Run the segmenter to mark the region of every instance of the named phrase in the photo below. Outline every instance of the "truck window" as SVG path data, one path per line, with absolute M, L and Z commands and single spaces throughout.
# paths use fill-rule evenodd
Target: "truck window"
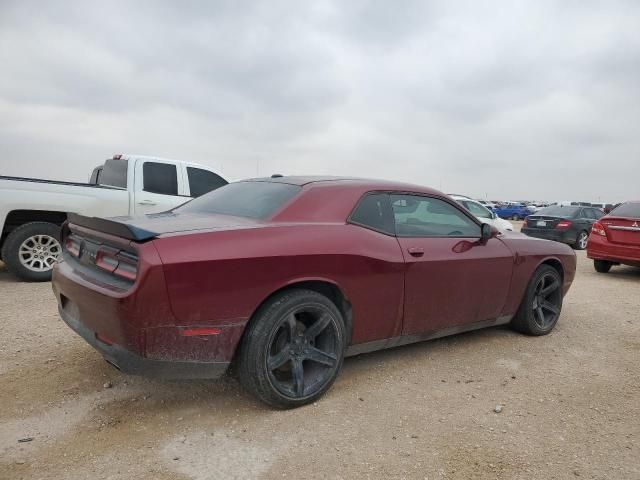
M 213 172 L 193 167 L 187 167 L 187 171 L 190 190 L 190 195 L 193 197 L 198 197 L 227 184 L 228 182 L 218 175 Z
M 143 190 L 147 192 L 166 195 L 178 195 L 177 174 L 177 169 L 175 165 L 163 163 L 149 162 L 143 163 Z
M 100 185 L 122 188 L 127 188 L 127 180 L 128 160 L 122 159 L 110 159 L 106 161 L 100 172 L 96 172 L 96 182 Z

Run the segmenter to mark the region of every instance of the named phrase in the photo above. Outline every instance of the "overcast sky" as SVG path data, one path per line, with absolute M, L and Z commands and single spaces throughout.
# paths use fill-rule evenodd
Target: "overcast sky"
M 229 179 L 274 173 L 351 175 L 408 181 L 481 198 L 618 201 L 640 196 L 640 2 L 592 1 L 423 1 L 247 2 L 235 1 L 37 2 L 0 0 L 0 174 L 84 181 L 94 166 L 115 153 L 136 153 L 181 159 L 212 165 Z

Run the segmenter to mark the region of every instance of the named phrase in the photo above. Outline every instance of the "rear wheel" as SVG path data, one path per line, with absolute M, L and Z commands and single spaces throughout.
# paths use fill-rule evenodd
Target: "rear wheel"
M 585 231 L 581 231 L 578 235 L 576 241 L 573 246 L 575 250 L 584 250 L 587 246 L 589 234 Z
M 538 336 L 548 334 L 555 327 L 562 308 L 562 277 L 556 269 L 548 265 L 541 265 L 534 273 L 530 281 L 521 304 L 512 321 L 512 328 L 528 335 Z
M 517 215 L 513 215 L 511 218 L 512 220 L 517 221 L 519 220 L 519 216 Z
M 333 302 L 317 292 L 308 290 L 291 290 L 278 295 L 261 307 L 252 320 L 244 337 L 238 359 L 238 377 L 244 387 L 265 403 L 278 408 L 293 408 L 313 402 L 328 390 L 337 376 L 342 365 L 346 343 L 346 335 L 343 317 Z
M 612 267 L 612 263 L 608 261 L 602 260 L 594 260 L 594 267 L 597 272 L 602 273 L 608 273 Z
M 18 277 L 27 281 L 47 281 L 51 279 L 52 269 L 62 251 L 59 241 L 60 226 L 47 222 L 30 222 L 19 227 L 12 231 L 5 240 L 2 250 L 2 257 L 9 270 Z

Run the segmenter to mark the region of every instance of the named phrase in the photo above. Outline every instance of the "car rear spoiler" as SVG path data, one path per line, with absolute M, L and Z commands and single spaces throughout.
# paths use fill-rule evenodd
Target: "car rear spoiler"
M 152 239 L 158 235 L 158 233 L 143 229 L 125 221 L 132 217 L 113 217 L 108 219 L 95 217 L 89 217 L 73 213 L 68 213 L 68 220 L 69 223 L 112 235 L 134 241 L 141 242 Z

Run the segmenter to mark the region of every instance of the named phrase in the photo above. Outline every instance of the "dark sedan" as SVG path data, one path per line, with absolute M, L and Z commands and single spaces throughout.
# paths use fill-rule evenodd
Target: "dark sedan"
M 522 227 L 521 232 L 529 236 L 562 242 L 570 245 L 577 250 L 582 250 L 586 248 L 589 235 L 593 224 L 604 215 L 603 211 L 593 207 L 553 205 L 542 209 L 526 218 Z

